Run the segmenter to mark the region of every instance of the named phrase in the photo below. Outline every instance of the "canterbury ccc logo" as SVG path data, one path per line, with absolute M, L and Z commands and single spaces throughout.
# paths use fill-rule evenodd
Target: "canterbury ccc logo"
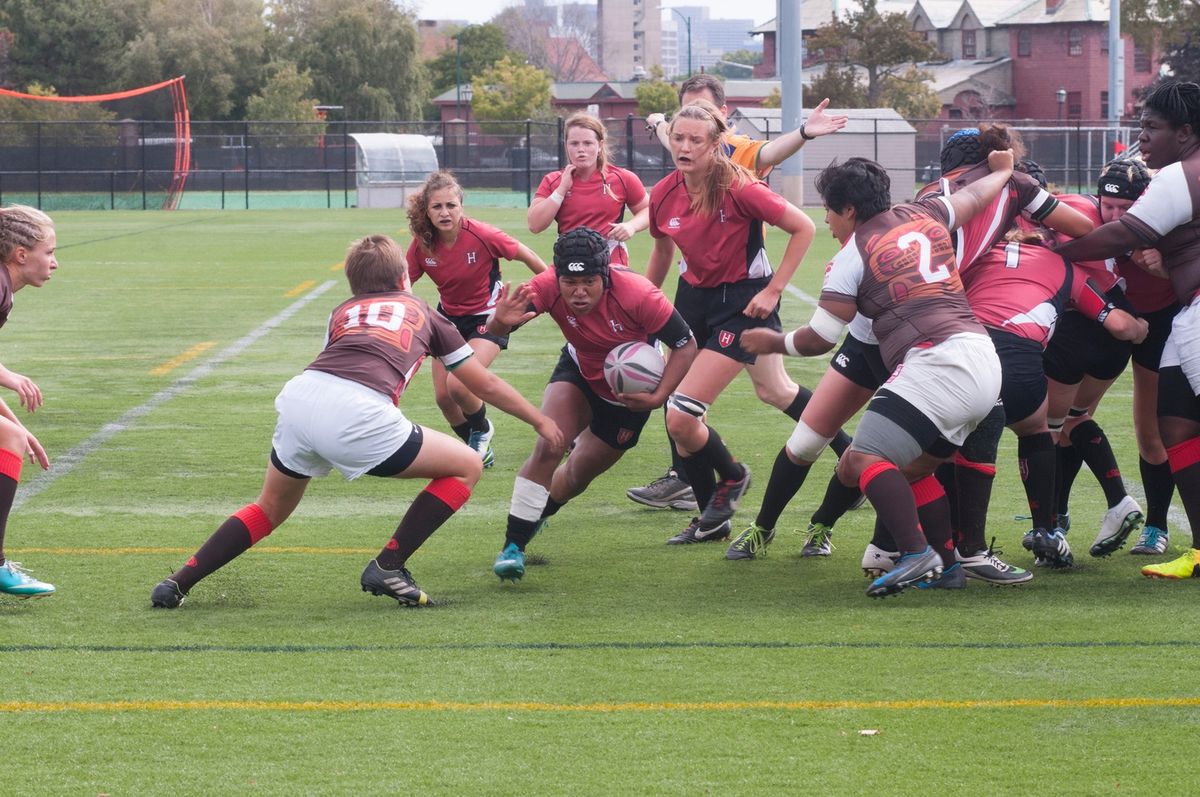
M 567 265 L 567 269 L 570 271 L 581 272 L 585 270 L 585 264 L 582 262 L 572 262 Z
M 1109 183 L 1104 184 L 1104 190 L 1107 192 L 1120 192 L 1122 188 L 1118 185 Z

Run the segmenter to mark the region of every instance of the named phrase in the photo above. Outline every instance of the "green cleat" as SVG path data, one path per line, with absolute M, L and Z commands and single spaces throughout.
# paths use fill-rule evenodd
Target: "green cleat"
M 833 548 L 831 540 L 832 528 L 820 523 L 810 523 L 808 528 L 806 541 L 801 552 L 801 557 L 827 556 L 831 555 Z
M 515 582 L 521 579 L 525 572 L 525 554 L 515 543 L 509 542 L 497 557 L 493 566 L 493 571 L 502 581 L 509 580 Z
M 726 552 L 726 559 L 730 560 L 753 559 L 760 555 L 765 556 L 767 547 L 775 537 L 775 529 L 764 529 L 753 523 L 731 543 Z
M 51 584 L 39 581 L 31 576 L 17 563 L 10 560 L 0 566 L 0 593 L 8 594 L 23 598 L 40 598 L 55 594 L 55 587 Z

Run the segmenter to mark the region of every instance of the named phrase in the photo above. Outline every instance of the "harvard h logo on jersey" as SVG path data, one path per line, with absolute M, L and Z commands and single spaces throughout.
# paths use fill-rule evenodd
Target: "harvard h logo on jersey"
M 472 251 L 467 253 L 467 264 L 476 264 L 476 252 Z
M 633 438 L 634 432 L 631 430 L 623 428 L 618 430 L 617 437 L 618 445 L 623 445 L 629 442 Z
M 719 332 L 718 341 L 722 347 L 728 347 L 733 344 L 735 337 L 735 333 L 723 330 Z

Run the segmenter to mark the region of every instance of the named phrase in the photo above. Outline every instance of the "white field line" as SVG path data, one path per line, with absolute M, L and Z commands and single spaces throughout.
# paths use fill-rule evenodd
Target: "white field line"
M 142 404 L 127 411 L 115 421 L 106 424 L 84 441 L 54 459 L 50 471 L 41 471 L 21 485 L 13 505 L 14 510 L 47 489 L 60 478 L 70 473 L 88 456 L 100 448 L 115 435 L 128 429 L 138 420 L 163 404 L 188 390 L 194 383 L 210 374 L 226 361 L 237 356 L 310 303 L 337 284 L 335 280 L 328 280 L 246 335 L 152 396 Z

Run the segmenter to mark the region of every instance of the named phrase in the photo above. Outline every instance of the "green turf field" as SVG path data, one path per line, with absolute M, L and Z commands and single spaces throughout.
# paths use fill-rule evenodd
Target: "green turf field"
M 1105 505 L 1087 472 L 1076 482 L 1072 539 L 1080 565 L 1071 572 L 1041 572 L 1023 588 L 906 593 L 884 601 L 869 601 L 858 562 L 874 519 L 870 508 L 852 513 L 838 526 L 833 557 L 820 561 L 799 558 L 803 530 L 833 465 L 818 463 L 765 560 L 726 562 L 720 544 L 668 548 L 663 542 L 687 523 L 684 514 L 639 508 L 623 495 L 665 468 L 665 434 L 653 421 L 636 450 L 558 515 L 530 549 L 547 559 L 517 584 L 499 584 L 489 569 L 501 542 L 514 472 L 532 445 L 533 431 L 496 411 L 498 467 L 486 472 L 471 501 L 409 563 L 439 607 L 411 611 L 358 591 L 359 572 L 390 535 L 420 482 L 317 480 L 295 516 L 251 552 L 198 586 L 179 611 L 150 610 L 149 589 L 181 563 L 228 514 L 255 499 L 270 446 L 274 394 L 319 351 L 327 312 L 348 293 L 338 265 L 351 238 L 384 231 L 407 240 L 399 211 L 64 212 L 57 215 L 61 268 L 45 288 L 23 290 L 0 337 L 0 363 L 39 382 L 47 404 L 27 421 L 51 454 L 52 470 L 40 477 L 28 466 L 7 536 L 8 554 L 59 588 L 42 602 L 0 598 L 5 793 L 94 794 L 769 794 L 1190 794 L 1196 785 L 1185 757 L 1200 741 L 1200 646 L 1194 628 L 1197 583 L 1148 582 L 1125 550 L 1099 562 L 1085 553 Z M 756 478 L 735 524 L 749 522 L 791 421 L 758 403 L 743 376 L 712 409 L 711 422 Z M 539 396 L 562 341 L 552 321 L 543 318 L 518 333 L 494 369 L 532 398 Z M 1023 504 L 1011 435 L 1005 439 L 989 525 L 1010 562 L 1032 567 L 1020 544 Z M 1136 479 L 1128 380 L 1122 380 L 1099 413 L 1127 473 Z M 414 421 L 444 429 L 424 371 L 401 404 Z M 833 243 L 820 224 L 817 243 L 793 282 L 814 296 Z M 480 211 L 549 258 L 552 235 L 529 236 L 520 210 Z M 795 379 L 813 385 L 825 362 L 791 360 Z M 787 295 L 784 324 L 805 322 L 812 307 Z M 650 243 L 636 238 L 633 263 L 644 263 Z M 1186 541 L 1186 523 L 1173 513 L 1176 546 Z M 784 236 L 768 235 L 777 258 Z

